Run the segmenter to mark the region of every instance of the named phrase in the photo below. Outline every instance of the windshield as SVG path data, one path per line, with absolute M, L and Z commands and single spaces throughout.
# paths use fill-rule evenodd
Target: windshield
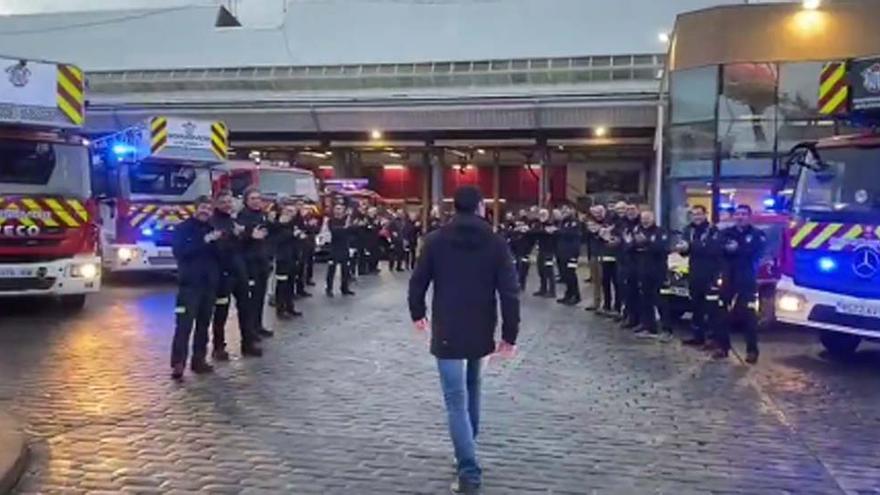
M 0 194 L 16 194 L 29 195 L 48 194 L 84 198 L 90 196 L 89 181 L 88 158 L 87 150 L 81 146 L 21 140 L 0 140 Z
M 260 189 L 264 194 L 275 195 L 300 196 L 315 202 L 318 202 L 318 197 L 317 188 L 314 177 L 308 173 L 293 170 L 289 171 L 264 170 L 260 170 Z
M 810 216 L 827 214 L 860 216 L 866 214 L 880 214 L 880 182 L 875 178 L 880 162 L 880 148 L 839 148 L 825 149 L 820 151 L 822 161 L 828 165 L 827 169 L 818 171 L 802 168 L 795 196 L 794 213 Z
M 192 201 L 203 195 L 210 195 L 211 191 L 210 174 L 208 169 L 189 165 L 142 162 L 129 166 L 129 187 L 132 197 L 143 196 L 152 198 L 157 197 L 167 197 L 176 201 Z

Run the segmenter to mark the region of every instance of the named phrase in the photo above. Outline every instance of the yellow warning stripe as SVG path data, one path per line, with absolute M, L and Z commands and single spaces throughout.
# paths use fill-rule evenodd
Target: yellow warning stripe
M 839 63 L 829 78 L 821 84 L 819 92 L 820 96 L 828 94 L 833 90 L 835 86 L 839 81 L 845 77 L 846 73 L 845 64 Z
M 846 101 L 848 97 L 848 90 L 844 89 L 839 92 L 824 106 L 820 109 L 820 113 L 828 115 L 836 112 Z
M 806 245 L 806 249 L 816 249 L 820 247 L 832 236 L 839 230 L 844 226 L 839 223 L 832 223 L 827 226 L 823 231 Z
M 147 213 L 141 213 L 133 217 L 129 222 L 132 227 L 137 226 L 147 217 Z
M 802 226 L 800 230 L 792 237 L 790 245 L 794 248 L 798 247 L 800 243 L 818 227 L 818 223 L 812 222 L 808 222 Z
M 80 201 L 73 199 L 69 199 L 71 200 L 67 200 L 67 204 L 75 211 L 82 221 L 87 221 L 89 217 L 88 213 Z
M 50 198 L 49 199 L 45 199 L 45 201 L 56 215 L 69 227 L 79 227 L 80 225 L 64 208 L 57 200 Z
M 35 222 L 31 219 L 25 216 L 22 216 L 16 219 L 22 224 L 26 226 L 35 226 Z M 12 211 L 16 211 L 20 210 L 19 205 L 12 203 L 8 205 L 7 204 L 6 209 Z
M 43 213 L 45 211 L 35 200 L 28 198 L 22 198 L 21 201 L 30 211 Z M 50 216 L 44 218 L 39 216 L 39 219 L 45 226 L 50 227 L 58 227 L 58 223 Z
M 852 240 L 857 238 L 861 236 L 864 231 L 863 227 L 860 225 L 855 225 L 848 230 L 840 239 L 847 240 Z M 845 247 L 845 243 L 838 243 L 831 246 L 830 250 L 836 251 L 840 251 Z
M 167 119 L 163 117 L 156 117 L 152 119 L 151 124 L 151 132 L 155 132 L 159 129 L 164 126 L 167 126 Z

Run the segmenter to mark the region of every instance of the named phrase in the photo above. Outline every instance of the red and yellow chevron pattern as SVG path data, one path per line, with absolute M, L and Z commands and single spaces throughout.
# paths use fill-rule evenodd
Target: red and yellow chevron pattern
M 218 121 L 212 124 L 211 128 L 212 132 L 211 141 L 212 150 L 221 160 L 226 160 L 228 156 L 229 140 L 229 132 L 224 122 Z
M 155 117 L 150 120 L 151 142 L 151 154 L 155 154 L 162 150 L 167 145 L 168 137 L 167 119 L 163 117 Z
M 82 202 L 76 199 L 69 199 L 57 197 L 38 197 L 16 196 L 14 197 L 0 197 L 0 225 L 11 224 L 52 228 L 78 228 L 88 223 L 90 216 Z
M 173 230 L 175 226 L 192 216 L 196 208 L 194 204 L 156 204 L 138 203 L 129 205 L 127 212 L 125 212 L 130 227 L 135 228 L 148 227 L 155 230 Z
M 820 75 L 819 104 L 819 113 L 823 115 L 832 115 L 846 111 L 849 94 L 849 88 L 846 75 L 846 62 L 830 62 L 825 65 Z
M 59 109 L 70 121 L 79 126 L 83 126 L 85 119 L 85 82 L 83 73 L 77 66 L 69 65 L 59 64 L 57 74 L 57 104 Z
M 790 246 L 797 249 L 810 250 L 850 251 L 856 249 L 858 240 L 869 240 L 880 241 L 880 226 L 857 224 L 807 222 L 795 225 L 791 232 Z

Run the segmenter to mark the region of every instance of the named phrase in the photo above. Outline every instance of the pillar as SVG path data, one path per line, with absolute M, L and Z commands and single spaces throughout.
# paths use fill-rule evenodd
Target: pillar
M 433 207 L 442 208 L 443 193 L 444 151 L 441 149 L 432 149 L 431 156 L 431 165 L 430 170 L 431 182 L 432 204 Z
M 493 154 L 493 225 L 495 230 L 497 231 L 499 226 L 500 216 L 500 152 L 494 149 Z
M 551 161 L 550 156 L 550 152 L 546 144 L 546 140 L 540 140 L 538 147 L 538 152 L 540 163 L 539 190 L 539 196 L 538 201 L 540 206 L 548 206 L 549 199 L 549 180 Z
M 429 214 L 432 204 L 432 198 L 431 189 L 433 176 L 432 173 L 432 147 L 429 142 L 426 146 L 422 153 L 422 196 L 421 200 L 422 204 L 422 226 L 428 226 Z

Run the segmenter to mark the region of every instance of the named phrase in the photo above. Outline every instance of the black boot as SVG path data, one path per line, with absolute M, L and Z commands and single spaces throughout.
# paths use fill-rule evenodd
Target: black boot
M 208 374 L 213 372 L 214 368 L 209 364 L 203 360 L 193 360 L 191 364 L 191 370 L 196 374 Z

